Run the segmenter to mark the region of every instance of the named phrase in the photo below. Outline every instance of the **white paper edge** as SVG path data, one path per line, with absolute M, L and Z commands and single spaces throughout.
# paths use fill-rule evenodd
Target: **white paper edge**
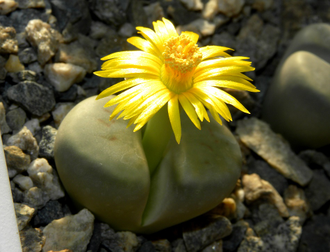
M 17 252 L 22 252 L 22 249 L 19 234 L 14 206 L 13 202 L 12 195 L 8 173 L 4 155 L 3 146 L 0 132 L 0 251 Z

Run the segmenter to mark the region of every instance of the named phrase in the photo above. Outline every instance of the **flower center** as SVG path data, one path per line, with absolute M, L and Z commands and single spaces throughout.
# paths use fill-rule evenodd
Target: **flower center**
M 202 60 L 202 54 L 197 46 L 191 39 L 188 35 L 183 34 L 178 37 L 173 37 L 167 40 L 164 44 L 165 49 L 163 53 L 163 56 L 165 60 L 165 63 L 162 67 L 161 74 L 161 78 L 164 84 L 172 91 L 176 93 L 180 93 L 185 91 L 192 87 L 193 81 L 192 77 L 195 69 Z

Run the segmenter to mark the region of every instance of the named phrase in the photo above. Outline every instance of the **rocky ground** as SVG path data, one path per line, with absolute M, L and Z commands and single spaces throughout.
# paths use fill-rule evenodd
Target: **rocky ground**
M 23 249 L 25 251 L 43 251 L 69 249 L 64 251 L 176 251 L 330 251 L 330 152 L 328 147 L 317 149 L 292 149 L 287 142 L 260 119 L 264 96 L 274 74 L 277 65 L 296 32 L 309 24 L 322 22 L 330 23 L 330 2 L 325 0 L 149 0 L 70 0 L 3 0 L 0 5 L 0 125 Z M 131 232 L 115 232 L 109 225 L 100 222 L 87 210 L 75 211 L 60 185 L 53 156 L 53 148 L 58 126 L 68 111 L 81 100 L 97 94 L 117 81 L 96 77 L 91 73 L 101 67 L 99 58 L 113 52 L 131 48 L 126 42 L 126 38 L 135 34 L 135 25 L 151 27 L 151 22 L 163 16 L 169 18 L 176 26 L 179 31 L 188 30 L 200 33 L 200 45 L 214 44 L 235 48 L 234 55 L 249 56 L 257 70 L 249 75 L 261 92 L 256 94 L 241 92 L 232 93 L 252 112 L 249 116 L 233 111 L 235 121 L 229 126 L 241 144 L 244 157 L 242 175 L 234 192 L 213 210 L 195 219 L 149 236 L 137 235 Z

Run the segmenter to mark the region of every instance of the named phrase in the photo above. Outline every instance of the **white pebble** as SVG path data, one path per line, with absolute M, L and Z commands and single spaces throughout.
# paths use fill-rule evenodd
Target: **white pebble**
M 47 64 L 44 69 L 46 79 L 54 86 L 57 91 L 62 92 L 66 91 L 67 90 L 75 83 L 82 81 L 86 74 L 86 70 L 82 67 L 68 63 L 54 63 L 52 64 Z
M 13 182 L 14 182 L 18 185 L 20 189 L 24 191 L 29 189 L 33 187 L 34 186 L 33 183 L 32 179 L 28 176 L 23 176 L 25 175 L 18 174 L 18 175 L 14 177 Z

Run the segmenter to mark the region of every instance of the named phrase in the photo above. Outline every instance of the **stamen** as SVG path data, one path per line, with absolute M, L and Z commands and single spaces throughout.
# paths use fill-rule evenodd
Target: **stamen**
M 164 45 L 165 49 L 163 53 L 163 56 L 165 60 L 165 64 L 162 68 L 162 72 L 161 77 L 163 82 L 168 88 L 174 92 L 179 93 L 187 90 L 192 87 L 192 77 L 195 69 L 202 60 L 202 54 L 199 48 L 191 39 L 187 34 L 183 34 L 178 37 L 173 37 L 167 40 Z
M 190 72 L 201 62 L 202 58 L 202 54 L 199 49 L 197 45 L 191 40 L 189 36 L 183 34 L 178 37 L 173 37 L 169 39 L 165 42 L 165 49 L 163 55 L 165 60 L 165 64 L 169 65 L 173 69 L 181 72 L 182 73 Z

